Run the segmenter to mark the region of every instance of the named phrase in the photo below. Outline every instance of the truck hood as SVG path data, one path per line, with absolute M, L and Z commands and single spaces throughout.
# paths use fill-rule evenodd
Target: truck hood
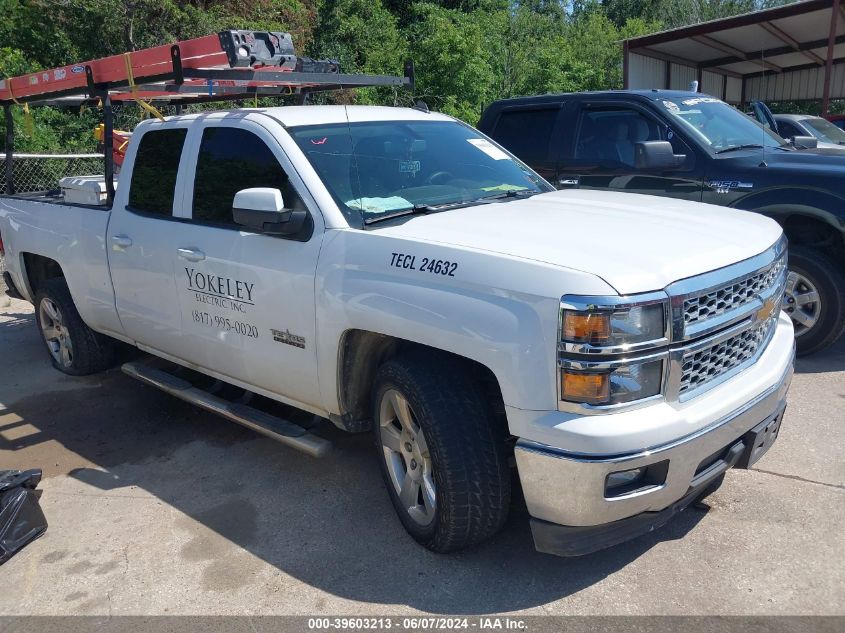
M 439 243 L 543 262 L 597 275 L 623 295 L 662 289 L 672 282 L 730 265 L 763 252 L 780 238 L 781 229 L 775 222 L 761 215 L 699 203 L 634 194 L 584 190 L 568 190 L 537 195 L 526 199 L 500 202 L 412 217 L 398 224 L 372 227 L 377 233 L 403 239 Z
M 758 148 L 752 148 L 720 155 L 715 158 L 726 167 L 733 164 L 741 168 L 777 168 L 798 170 L 804 173 L 825 174 L 840 178 L 845 170 L 845 146 L 834 145 L 820 142 L 818 148 L 795 150 L 768 149 L 764 151 Z

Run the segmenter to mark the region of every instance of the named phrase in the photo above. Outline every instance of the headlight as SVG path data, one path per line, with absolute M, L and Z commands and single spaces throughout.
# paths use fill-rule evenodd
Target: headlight
M 663 358 L 644 362 L 632 363 L 620 363 L 614 367 L 606 369 L 591 368 L 589 364 L 577 368 L 564 362 L 560 372 L 562 400 L 596 406 L 606 406 L 627 403 L 659 395 L 662 389 L 663 367 Z
M 567 409 L 566 403 L 573 403 L 577 410 L 628 404 L 662 395 L 669 343 L 667 296 L 662 292 L 634 297 L 565 297 L 561 299 L 559 350 L 559 390 L 562 408 Z
M 664 302 L 644 305 L 605 309 L 581 310 L 562 309 L 562 341 L 572 343 L 580 343 L 596 346 L 618 347 L 651 341 L 658 341 L 666 335 L 666 310 Z

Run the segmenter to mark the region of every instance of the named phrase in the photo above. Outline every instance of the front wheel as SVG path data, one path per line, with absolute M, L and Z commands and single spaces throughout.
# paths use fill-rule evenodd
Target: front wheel
M 114 359 L 114 344 L 110 339 L 91 330 L 83 321 L 76 308 L 64 279 L 54 278 L 45 281 L 37 290 L 35 300 L 35 314 L 40 333 L 54 367 L 65 374 L 78 376 L 91 374 L 110 368 Z
M 804 247 L 797 246 L 789 249 L 789 269 L 783 304 L 783 308 L 791 318 L 795 329 L 797 353 L 802 356 L 814 353 L 830 346 L 840 337 L 845 329 L 845 277 L 837 264 L 818 251 Z
M 386 362 L 378 371 L 374 391 L 374 434 L 381 469 L 393 505 L 404 527 L 413 538 L 430 550 L 441 553 L 459 550 L 480 543 L 497 532 L 507 518 L 510 496 L 510 479 L 503 432 L 499 431 L 492 412 L 480 387 L 459 362 L 442 361 L 420 354 Z

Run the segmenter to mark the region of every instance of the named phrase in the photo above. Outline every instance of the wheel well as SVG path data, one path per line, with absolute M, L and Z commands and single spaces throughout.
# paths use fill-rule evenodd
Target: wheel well
M 47 257 L 30 253 L 23 253 L 23 260 L 27 282 L 31 291 L 33 300 L 35 294 L 41 286 L 43 282 L 51 278 L 64 277 L 63 271 L 58 263 L 54 260 Z
M 782 227 L 789 240 L 790 245 L 811 247 L 823 251 L 840 263 L 845 264 L 845 242 L 842 232 L 837 231 L 826 222 L 817 218 L 795 214 L 789 216 L 782 221 Z
M 342 415 L 333 421 L 342 428 L 355 432 L 367 431 L 372 425 L 372 389 L 377 370 L 385 362 L 413 351 L 456 360 L 465 367 L 482 386 L 497 418 L 506 426 L 504 405 L 498 381 L 490 369 L 477 362 L 436 348 L 394 337 L 361 330 L 350 330 L 345 333 L 339 346 L 338 381 L 338 390 Z

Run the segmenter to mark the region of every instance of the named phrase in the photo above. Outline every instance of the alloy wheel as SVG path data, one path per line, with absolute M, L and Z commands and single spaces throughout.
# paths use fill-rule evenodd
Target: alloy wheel
M 71 367 L 73 360 L 73 347 L 70 335 L 58 306 L 51 299 L 44 297 L 41 302 L 39 308 L 41 329 L 49 351 L 57 363 L 66 368 Z
M 783 308 L 793 321 L 796 336 L 801 336 L 807 333 L 817 322 L 821 314 L 822 304 L 818 290 L 813 282 L 803 274 L 790 270 L 788 274 L 784 295 Z
M 383 395 L 379 409 L 379 429 L 383 455 L 391 481 L 398 496 L 401 505 L 405 508 L 412 520 L 422 526 L 427 526 L 434 520 L 436 508 L 436 494 L 431 457 L 425 437 L 407 400 L 400 392 L 394 389 L 388 389 Z

